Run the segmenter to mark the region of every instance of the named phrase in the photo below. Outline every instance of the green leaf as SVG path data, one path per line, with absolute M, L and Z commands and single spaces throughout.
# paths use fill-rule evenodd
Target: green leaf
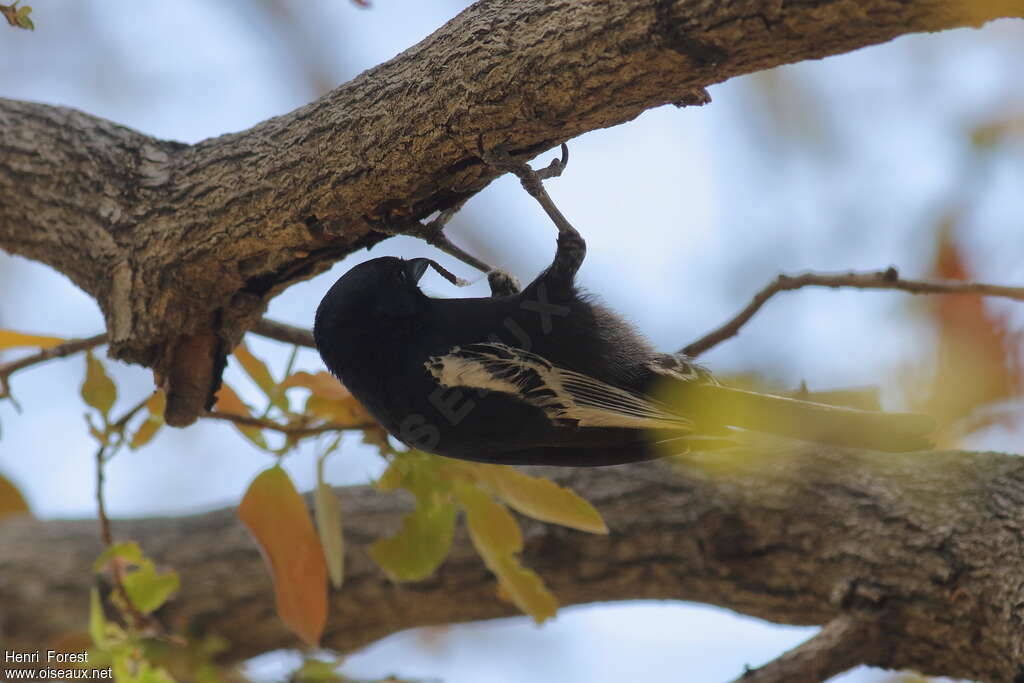
M 127 650 L 113 658 L 113 679 L 119 683 L 175 683 L 174 679 L 162 668 L 155 667 L 148 661 L 140 656 L 137 651 Z
M 344 542 L 340 502 L 337 496 L 323 478 L 323 458 L 319 458 L 317 470 L 317 484 L 314 494 L 314 508 L 317 528 L 325 556 L 329 576 L 335 589 L 341 589 L 344 575 Z
M 94 586 L 90 591 L 89 633 L 94 644 L 101 649 L 107 648 L 109 644 L 107 638 L 107 625 L 98 589 Z
M 93 568 L 94 572 L 102 572 L 110 562 L 115 558 L 119 559 L 130 565 L 138 566 L 143 561 L 144 557 L 138 543 L 134 541 L 124 541 L 113 544 L 105 549 L 99 556 L 94 563 Z
M 608 529 L 599 512 L 587 501 L 571 490 L 563 487 L 548 479 L 528 475 L 508 466 L 476 464 L 477 478 L 496 496 L 520 513 L 539 520 L 597 534 L 608 534 Z
M 292 680 L 302 683 L 342 683 L 350 680 L 335 672 L 340 663 L 320 660 L 318 659 L 307 659 L 303 663 L 300 669 L 293 674 Z
M 123 574 L 123 584 L 129 599 L 136 608 L 145 613 L 150 613 L 164 604 L 169 596 L 180 587 L 177 573 L 173 571 L 158 573 L 152 560 L 144 556 L 137 542 L 131 541 L 117 542 L 105 549 L 95 561 L 93 567 L 95 572 L 104 571 L 112 561 L 119 561 L 128 569 L 135 568 Z
M 34 24 L 28 15 L 32 12 L 32 7 L 26 5 L 19 8 L 17 15 L 17 20 L 20 27 L 30 30 L 34 30 Z
M 96 409 L 106 418 L 115 402 L 117 395 L 116 386 L 107 374 L 102 363 L 90 352 L 86 354 L 86 376 L 81 388 L 81 395 L 86 404 Z
M 393 536 L 376 541 L 370 548 L 370 555 L 393 580 L 400 581 L 413 581 L 425 578 L 433 573 L 448 554 L 453 536 L 456 510 L 451 502 L 432 504 L 420 501 L 415 511 L 403 518 L 401 530 Z
M 138 570 L 129 573 L 123 577 L 124 588 L 132 604 L 143 613 L 151 613 L 163 605 L 167 600 L 179 587 L 180 582 L 177 573 L 173 571 L 162 573 L 157 572 L 151 560 L 143 559 Z

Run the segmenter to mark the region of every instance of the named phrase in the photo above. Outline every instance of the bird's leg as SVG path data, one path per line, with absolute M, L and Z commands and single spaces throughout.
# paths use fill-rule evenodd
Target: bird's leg
M 432 220 L 425 223 L 412 219 L 393 224 L 386 220 L 376 229 L 390 235 L 405 234 L 421 238 L 432 246 L 487 274 L 493 298 L 517 293 L 520 288 L 518 280 L 510 274 L 495 268 L 478 258 L 470 254 L 449 240 L 444 233 L 444 228 L 453 215 L 461 208 L 461 204 L 442 211 Z M 450 281 L 457 284 L 458 279 L 433 262 L 435 269 Z
M 486 273 L 490 287 L 492 297 L 500 297 L 515 294 L 520 291 L 520 283 L 514 276 L 502 270 L 492 267 L 476 257 L 470 255 L 459 247 L 449 241 L 442 230 L 461 205 L 443 211 L 433 220 L 423 225 L 423 231 L 419 234 L 429 243 L 470 265 Z
M 542 207 L 559 231 L 558 246 L 553 262 L 545 273 L 545 279 L 555 284 L 571 284 L 575 275 L 585 258 L 586 246 L 584 239 L 559 210 L 543 186 L 543 180 L 559 176 L 568 164 L 568 147 L 563 143 L 561 147 L 561 158 L 553 160 L 546 168 L 536 171 L 525 162 L 513 157 L 506 151 L 500 147 L 490 152 L 483 152 L 482 157 L 485 162 L 498 169 L 514 173 L 520 180 L 523 187 Z

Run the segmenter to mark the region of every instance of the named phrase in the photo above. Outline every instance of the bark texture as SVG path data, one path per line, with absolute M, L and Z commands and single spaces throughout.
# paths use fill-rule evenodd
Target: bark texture
M 460 204 L 489 183 L 496 174 L 479 160 L 480 150 L 502 145 L 515 152 L 537 153 L 584 132 L 625 122 L 653 106 L 699 102 L 703 86 L 777 65 L 841 53 L 908 33 L 979 24 L 996 17 L 1022 14 L 1021 0 L 800 0 L 638 0 L 634 3 L 587 0 L 481 0 L 417 45 L 306 106 L 243 131 L 190 145 L 156 139 L 68 108 L 0 99 L 0 247 L 55 267 L 96 298 L 107 320 L 111 356 L 152 367 L 168 392 L 167 422 L 182 426 L 195 420 L 219 380 L 224 354 L 257 319 L 271 297 L 290 284 L 326 269 L 332 262 L 438 211 Z
M 712 603 L 783 624 L 833 624 L 815 641 L 777 661 L 782 677 L 754 672 L 752 680 L 813 680 L 815 671 L 834 673 L 857 663 L 986 681 L 1011 681 L 1022 672 L 1024 644 L 1024 459 L 993 453 L 945 452 L 895 455 L 780 445 L 767 448 L 690 456 L 678 460 L 585 471 L 555 471 L 557 481 L 569 485 L 595 503 L 612 529 L 609 536 L 595 536 L 532 522 L 525 525 L 525 563 L 536 569 L 564 604 L 641 598 L 691 600 Z M 366 551 L 371 540 L 395 530 L 407 506 L 398 498 L 355 487 L 340 490 L 345 510 L 349 573 L 343 590 L 333 594 L 325 645 L 347 651 L 404 628 L 507 616 L 516 611 L 495 596 L 495 583 L 460 530 L 450 557 L 435 576 L 420 583 L 395 585 L 373 566 Z M 168 624 L 226 636 L 236 658 L 298 644 L 274 614 L 272 589 L 258 552 L 229 510 L 184 518 L 119 521 L 113 526 L 117 538 L 139 538 L 148 554 L 180 571 L 183 591 L 160 615 Z M 0 636 L 8 648 L 35 648 L 62 633 L 84 628 L 92 563 L 100 548 L 96 522 L 15 520 L 0 526 Z M 845 634 L 865 641 L 832 651 Z

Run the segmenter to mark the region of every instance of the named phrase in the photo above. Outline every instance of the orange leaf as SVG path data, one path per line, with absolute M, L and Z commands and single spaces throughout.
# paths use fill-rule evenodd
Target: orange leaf
M 238 516 L 255 538 L 269 566 L 274 580 L 277 611 L 287 626 L 311 646 L 317 646 L 326 621 L 327 607 L 327 572 L 321 543 L 303 499 L 296 490 L 286 472 L 277 465 L 260 473 L 249 486 L 238 509 Z
M 25 514 L 30 514 L 29 506 L 19 490 L 10 480 L 0 475 L 0 520 L 10 516 Z
M 218 411 L 232 415 L 251 416 L 251 411 L 241 400 L 233 389 L 226 382 L 222 382 L 221 386 L 216 395 L 217 400 L 215 406 Z M 235 424 L 239 431 L 247 438 L 258 446 L 265 448 L 266 442 L 260 429 L 253 426 Z
M 1021 395 L 1024 379 L 1017 355 L 1024 338 L 1010 330 L 1005 317 L 989 309 L 980 296 L 943 296 L 932 299 L 931 312 L 939 333 L 934 385 L 922 408 L 945 423 L 970 418 L 961 428 L 965 433 L 994 423 L 998 414 L 978 409 Z M 952 215 L 946 218 L 941 228 L 934 273 L 943 279 L 970 280 L 974 277 L 967 265 L 961 248 L 951 236 L 958 216 Z
M 243 403 L 235 391 L 225 381 L 221 386 L 216 395 L 216 401 L 215 408 L 219 411 L 235 415 L 250 416 L 251 412 L 248 406 Z
M 9 330 L 0 330 L 0 349 L 22 347 L 48 348 L 63 343 L 65 339 L 49 336 L 27 334 Z

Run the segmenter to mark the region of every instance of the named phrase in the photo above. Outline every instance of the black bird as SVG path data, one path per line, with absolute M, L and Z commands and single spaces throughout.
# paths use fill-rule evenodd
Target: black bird
M 433 299 L 424 294 L 417 285 L 428 266 L 440 267 L 429 259 L 374 258 L 351 269 L 332 286 L 317 310 L 314 328 L 316 345 L 327 367 L 389 432 L 409 446 L 448 457 L 499 464 L 579 466 L 611 465 L 730 445 L 736 427 L 852 447 L 894 451 L 926 449 L 932 421 L 926 416 L 855 410 L 719 386 L 707 371 L 681 356 L 656 352 L 628 323 L 575 286 L 575 275 L 585 255 L 585 242 L 576 232 L 562 231 L 553 263 L 521 292 L 506 278 L 491 276 L 492 298 Z

